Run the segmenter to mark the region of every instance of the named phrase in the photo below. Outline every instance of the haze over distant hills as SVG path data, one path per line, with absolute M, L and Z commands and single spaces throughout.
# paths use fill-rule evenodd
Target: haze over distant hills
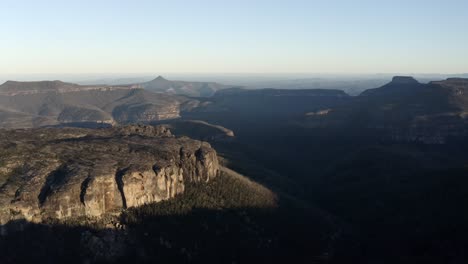
M 124 77 L 119 75 L 111 77 L 97 78 L 88 77 L 85 75 L 58 75 L 57 77 L 60 79 L 68 80 L 74 84 L 79 84 L 86 87 L 99 86 L 114 86 L 121 87 L 132 86 L 135 88 L 144 88 L 151 91 L 190 96 L 210 96 L 216 92 L 217 90 L 226 88 L 233 87 L 233 85 L 226 85 L 214 82 L 196 81 L 177 81 L 169 80 L 161 76 L 152 79 L 152 78 L 148 76 L 132 77 L 134 76 Z M 24 82 L 31 85 L 38 80 L 43 79 L 49 79 L 51 76 L 35 75 L 29 76 L 16 76 L 18 79 L 25 80 Z M 6 82 L 5 77 L 0 76 L 0 82 Z M 11 77 L 7 79 L 12 79 Z
M 251 89 L 271 88 L 284 89 L 337 89 L 342 90 L 351 95 L 357 95 L 367 89 L 379 87 L 389 82 L 393 76 L 406 75 L 411 75 L 420 82 L 427 83 L 431 81 L 457 77 L 468 78 L 468 74 L 392 74 L 390 73 L 382 74 L 272 74 L 186 74 L 166 73 L 162 75 L 167 80 L 180 80 L 173 83 L 173 87 L 181 87 L 180 81 L 187 88 L 192 82 L 195 89 L 188 89 L 189 92 L 179 89 L 179 92 L 186 93 L 191 96 L 199 93 L 198 88 L 201 86 L 212 87 L 204 91 L 208 91 L 214 87 L 245 87 Z M 0 73 L 0 84 L 10 79 L 26 81 L 33 81 L 53 78 L 87 86 L 98 84 L 114 86 L 125 84 L 137 84 L 148 83 L 155 79 L 154 75 L 146 74 L 95 74 L 91 75 L 81 74 L 55 74 L 45 75 L 41 74 L 31 75 L 14 75 L 2 76 Z M 156 87 L 156 90 L 163 91 L 169 89 L 166 85 L 162 87 Z
M 66 123 L 98 123 L 111 124 L 142 121 L 149 122 L 180 117 L 180 112 L 201 107 L 198 111 L 202 109 L 223 109 L 228 102 L 237 104 L 242 102 L 243 107 L 239 111 L 249 111 L 283 114 L 302 108 L 304 112 L 319 111 L 318 105 L 325 105 L 329 102 L 336 102 L 329 106 L 342 105 L 332 111 L 325 122 L 329 121 L 346 112 L 348 116 L 357 111 L 348 109 L 362 109 L 366 105 L 375 105 L 376 109 L 366 109 L 367 113 L 388 115 L 389 110 L 381 112 L 380 108 L 390 105 L 389 100 L 410 100 L 408 104 L 426 105 L 426 111 L 435 111 L 436 107 L 451 102 L 458 102 L 461 116 L 465 113 L 462 103 L 465 99 L 458 99 L 462 94 L 455 96 L 456 92 L 451 87 L 463 90 L 464 79 L 450 78 L 446 81 L 423 84 L 410 77 L 396 77 L 389 83 L 378 88 L 367 89 L 354 99 L 342 91 L 335 89 L 253 89 L 239 88 L 208 82 L 170 81 L 160 76 L 151 81 L 126 85 L 81 85 L 59 81 L 20 82 L 8 81 L 0 86 L 0 124 L 4 127 L 33 127 Z M 393 106 L 394 111 L 401 109 L 400 117 L 414 110 Z M 293 103 L 285 98 L 293 98 L 297 96 L 297 103 Z M 269 100 L 255 103 L 260 96 Z M 200 98 L 197 100 L 184 97 L 184 95 Z M 212 95 L 214 99 L 201 99 Z M 428 114 L 422 111 L 420 115 Z M 207 101 L 200 105 L 200 101 Z M 340 111 L 341 108 L 349 110 Z M 390 120 L 385 118 L 385 123 Z
M 83 86 L 59 81 L 21 82 L 8 81 L 0 86 L 0 126 L 14 128 L 21 127 L 34 127 L 60 124 L 65 123 L 93 123 L 110 124 L 130 122 L 162 120 L 179 117 L 179 114 L 185 103 L 190 103 L 188 98 L 162 93 L 154 93 L 138 88 L 134 85 L 118 86 L 94 85 Z
M 147 90 L 157 92 L 163 92 L 171 94 L 175 94 L 200 97 L 205 97 L 213 95 L 215 92 L 221 89 L 227 88 L 227 86 L 212 82 L 198 82 L 176 81 L 170 81 L 166 79 L 159 75 L 157 78 L 148 82 L 140 83 L 136 85 Z

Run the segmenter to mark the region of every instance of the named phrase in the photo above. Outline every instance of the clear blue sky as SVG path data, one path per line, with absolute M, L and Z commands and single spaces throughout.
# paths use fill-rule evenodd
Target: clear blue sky
M 229 1 L 179 0 L 166 1 L 72 0 L 50 1 L 0 0 L 0 74 L 59 73 L 154 73 L 167 72 L 200 73 L 386 73 L 398 72 L 419 73 L 455 73 L 468 72 L 468 0 L 425 1 L 416 0 L 358 1 L 271 0 Z

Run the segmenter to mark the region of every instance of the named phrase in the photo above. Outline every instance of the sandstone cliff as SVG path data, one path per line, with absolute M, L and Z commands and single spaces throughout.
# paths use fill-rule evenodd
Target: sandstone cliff
M 72 128 L 59 129 L 49 128 L 22 130 L 0 131 L 0 225 L 12 220 L 23 219 L 32 222 L 40 222 L 47 219 L 65 219 L 83 216 L 97 218 L 110 214 L 117 214 L 123 209 L 168 199 L 183 192 L 186 182 L 207 182 L 218 174 L 218 162 L 216 153 L 208 143 L 185 138 L 175 138 L 166 127 L 158 126 L 128 126 L 108 129 L 93 130 Z

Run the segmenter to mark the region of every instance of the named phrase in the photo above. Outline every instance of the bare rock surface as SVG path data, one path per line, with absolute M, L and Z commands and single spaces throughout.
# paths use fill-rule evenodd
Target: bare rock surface
M 186 182 L 207 182 L 218 174 L 218 161 L 216 153 L 208 143 L 190 139 L 185 137 L 175 138 L 165 126 L 128 126 L 94 130 L 78 128 L 48 128 L 0 131 L 0 225 L 12 220 L 24 219 L 31 222 L 40 222 L 47 219 L 65 219 L 79 217 L 100 217 L 119 213 L 122 209 L 138 206 L 171 198 L 184 192 Z

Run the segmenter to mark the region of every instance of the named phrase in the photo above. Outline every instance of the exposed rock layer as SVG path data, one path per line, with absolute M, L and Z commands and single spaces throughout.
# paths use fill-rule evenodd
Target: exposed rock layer
M 59 219 L 82 216 L 93 217 L 100 217 L 106 214 L 118 213 L 122 209 L 168 199 L 184 191 L 184 184 L 188 181 L 205 182 L 216 176 L 218 171 L 218 162 L 216 153 L 207 143 L 186 138 L 175 138 L 166 127 L 136 126 L 94 130 L 71 128 L 57 129 L 49 128 L 26 130 L 0 131 L 1 162 L 0 181 L 0 224 L 16 219 L 38 222 L 48 218 Z

